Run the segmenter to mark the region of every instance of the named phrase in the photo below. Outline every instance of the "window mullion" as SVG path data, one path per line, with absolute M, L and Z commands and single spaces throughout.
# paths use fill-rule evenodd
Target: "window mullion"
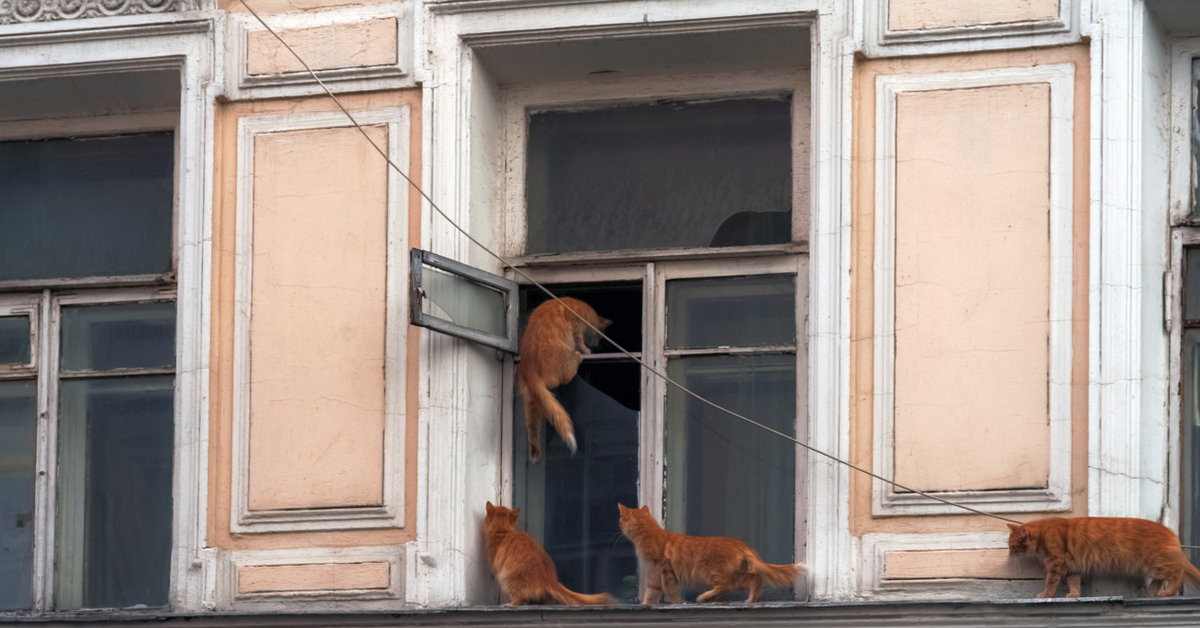
M 41 292 L 38 343 L 36 350 L 40 353 L 38 376 L 38 408 L 34 524 L 35 528 L 34 543 L 35 552 L 33 582 L 35 612 L 46 612 L 53 608 L 53 470 L 55 456 L 57 389 L 55 374 L 57 367 L 57 317 L 49 288 Z

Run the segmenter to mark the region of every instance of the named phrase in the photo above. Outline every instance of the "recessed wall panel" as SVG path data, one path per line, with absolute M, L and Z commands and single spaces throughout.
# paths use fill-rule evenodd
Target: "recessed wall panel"
M 1050 85 L 1042 82 L 972 88 L 899 93 L 896 100 L 895 353 L 894 479 L 903 484 L 924 490 L 949 491 L 1047 487 L 1050 469 L 1049 382 L 1050 354 Z
M 984 25 L 1051 20 L 1059 15 L 1059 0 L 1029 0 L 1007 1 L 983 0 L 887 0 L 889 30 L 900 31 L 978 25 Z
M 249 333 L 249 475 L 247 504 L 249 511 L 378 506 L 383 503 L 383 464 L 385 412 L 385 353 L 387 234 L 387 181 L 385 164 L 353 127 L 261 133 L 253 139 L 253 243 Z M 371 126 L 367 132 L 380 146 L 387 146 L 387 127 Z

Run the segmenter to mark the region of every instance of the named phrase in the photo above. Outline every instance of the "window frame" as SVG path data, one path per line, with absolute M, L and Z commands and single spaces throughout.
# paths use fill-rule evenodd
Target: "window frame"
M 173 457 L 170 576 L 168 606 L 173 611 L 200 611 L 211 605 L 216 554 L 204 548 L 207 527 L 210 303 L 212 292 L 212 154 L 213 102 L 211 96 L 216 44 L 212 37 L 212 19 L 196 14 L 130 16 L 117 23 L 106 20 L 87 20 L 78 24 L 50 23 L 35 25 L 16 45 L 0 49 L 0 82 L 165 69 L 179 73 L 178 100 L 168 109 L 98 117 L 81 111 L 77 117 L 38 120 L 0 122 L 0 139 L 20 139 L 173 130 L 175 139 L 172 253 L 174 272 L 166 276 L 137 276 L 57 283 L 53 288 L 173 288 L 176 292 L 175 388 L 174 405 L 175 437 Z M 58 613 L 44 589 L 36 593 L 32 610 L 18 614 L 52 615 Z M 6 284 L 0 292 L 37 292 L 49 284 L 40 280 L 36 286 Z M 118 615 L 143 615 L 163 612 L 159 609 L 113 609 Z M 35 565 L 35 586 L 47 575 L 47 565 Z M 19 613 L 0 610 L 0 619 Z M 100 38 L 113 45 L 91 45 Z
M 714 278 L 743 275 L 789 274 L 796 278 L 796 437 L 803 439 L 809 434 L 809 244 L 811 224 L 812 114 L 811 68 L 800 68 L 719 75 L 636 78 L 599 83 L 552 84 L 510 87 L 502 92 L 502 149 L 507 166 L 502 175 L 503 199 L 501 254 L 513 261 L 529 278 L 507 268 L 504 275 L 522 285 L 530 285 L 529 277 L 540 283 L 643 282 L 643 347 L 626 347 L 658 372 L 665 372 L 667 362 L 665 306 L 666 282 L 673 279 Z M 663 99 L 690 101 L 774 97 L 790 94 L 792 110 L 792 241 L 785 244 L 538 254 L 525 255 L 525 183 L 530 114 L 551 110 L 583 110 L 641 104 Z M 639 499 L 660 523 L 664 521 L 664 442 L 666 390 L 669 384 L 643 368 L 639 432 Z M 514 484 L 513 415 L 515 372 L 512 356 L 505 357 L 502 370 L 500 495 L 503 503 L 512 506 Z M 794 560 L 806 561 L 809 526 L 807 522 L 811 472 L 806 449 L 796 445 Z M 806 577 L 794 590 L 795 599 L 808 599 L 811 585 Z M 647 574 L 644 561 L 639 561 L 639 589 L 644 594 Z

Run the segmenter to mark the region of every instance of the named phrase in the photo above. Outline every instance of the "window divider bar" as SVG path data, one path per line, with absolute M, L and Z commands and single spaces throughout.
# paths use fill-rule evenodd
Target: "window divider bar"
M 174 375 L 177 370 L 173 367 L 168 367 L 164 368 L 125 368 L 113 369 L 102 371 L 83 370 L 73 371 L 60 371 L 58 375 L 59 379 L 95 379 L 121 377 L 136 376 L 165 375 Z
M 776 345 L 753 347 L 723 347 L 688 349 L 664 349 L 664 354 L 666 358 L 679 357 L 715 355 L 738 355 L 761 354 L 765 355 L 776 354 L 797 354 L 797 344 Z

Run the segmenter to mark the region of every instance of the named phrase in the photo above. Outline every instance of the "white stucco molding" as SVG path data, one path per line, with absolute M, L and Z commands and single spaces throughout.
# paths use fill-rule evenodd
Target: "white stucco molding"
M 290 45 L 289 30 L 362 24 L 369 21 L 390 18 L 396 20 L 396 57 L 391 64 L 340 68 L 314 69 L 315 74 L 335 93 L 402 88 L 415 86 L 412 68 L 414 44 L 413 4 L 412 0 L 405 2 L 337 8 L 331 10 L 263 15 L 263 20 Z M 231 100 L 318 95 L 326 93 L 306 70 L 270 74 L 250 74 L 248 62 L 251 34 L 266 33 L 266 29 L 253 15 L 246 13 L 229 13 L 227 21 L 225 69 L 227 78 L 226 94 Z M 285 50 L 280 52 L 291 61 L 291 53 Z
M 250 411 L 251 394 L 250 369 L 250 320 L 252 315 L 254 163 L 255 139 L 258 135 L 288 131 L 353 127 L 346 115 L 340 112 L 270 115 L 239 118 L 238 168 L 233 387 L 233 502 L 230 525 L 233 533 L 328 530 L 404 526 L 405 505 L 405 407 L 406 369 L 408 245 L 407 239 L 408 185 L 397 172 L 387 169 L 387 260 L 385 373 L 386 383 L 382 505 L 372 507 L 254 510 L 249 507 Z M 361 125 L 387 125 L 387 156 L 400 168 L 407 172 L 409 151 L 409 107 L 396 107 L 351 112 Z
M 874 350 L 875 375 L 873 471 L 889 479 L 894 473 L 895 353 L 895 263 L 897 95 L 903 93 L 1039 83 L 1050 85 L 1049 223 L 1050 227 L 1049 388 L 1049 472 L 1045 488 L 938 492 L 937 496 L 993 512 L 1028 512 L 1061 511 L 1070 509 L 1072 321 L 1072 231 L 1073 201 L 1072 197 L 1074 110 L 1074 66 L 1070 63 L 966 72 L 919 75 L 880 75 L 876 82 L 876 199 Z M 962 510 L 914 493 L 898 492 L 895 487 L 878 479 L 873 480 L 872 509 L 874 515 L 961 514 Z
M 866 53 L 871 56 L 923 55 L 970 52 L 986 50 L 1025 48 L 1033 46 L 1057 45 L 1080 41 L 1080 3 L 1089 0 L 1059 0 L 1057 14 L 1049 19 L 917 29 L 893 30 L 889 24 L 889 0 L 863 0 Z
M 933 534 L 867 534 L 862 537 L 863 570 L 861 574 L 861 595 L 868 599 L 914 600 L 1015 599 L 1032 597 L 1041 590 L 1041 583 L 1026 579 L 971 578 L 946 576 L 936 577 L 889 578 L 887 570 L 889 555 L 937 551 L 964 552 L 987 550 L 1001 550 L 1006 552 L 1008 547 L 1008 531 L 996 532 Z M 948 565 L 945 571 L 949 574 L 952 570 Z
M 388 546 L 337 548 L 312 548 L 277 550 L 240 550 L 221 553 L 217 571 L 219 606 L 223 609 L 262 612 L 294 611 L 298 609 L 330 611 L 359 611 L 401 609 L 404 584 L 403 546 Z M 334 571 L 343 566 L 352 568 L 367 565 L 387 574 L 383 582 L 353 582 L 340 586 L 339 578 L 314 575 L 310 581 L 295 580 L 296 573 Z M 292 573 L 266 580 L 266 585 L 256 589 L 240 582 L 246 570 L 255 568 L 280 568 L 283 572 L 291 568 Z

